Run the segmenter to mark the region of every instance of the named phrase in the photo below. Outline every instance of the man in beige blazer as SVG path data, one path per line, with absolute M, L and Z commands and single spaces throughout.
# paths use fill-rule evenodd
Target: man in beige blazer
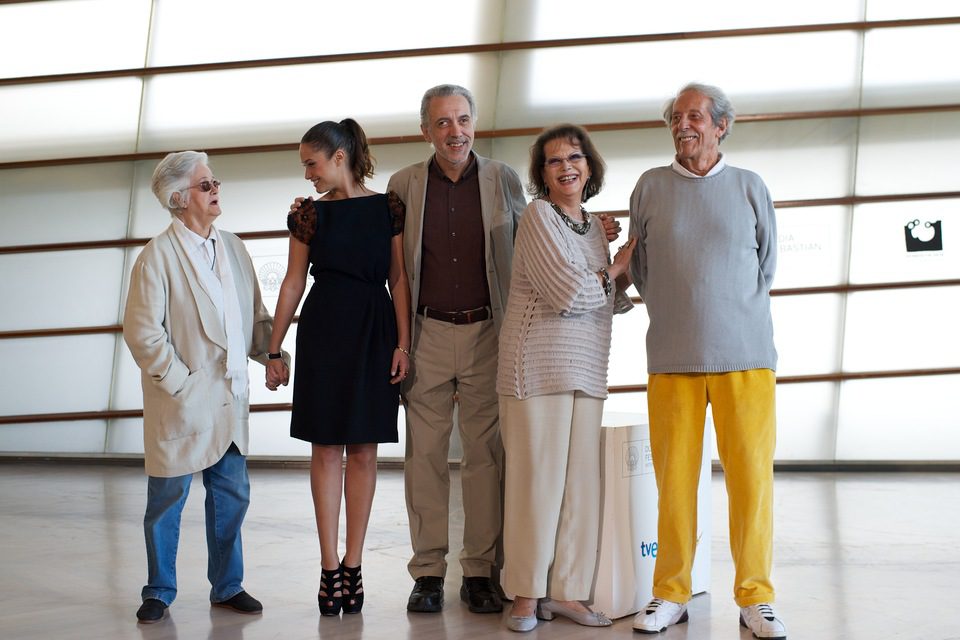
M 176 559 L 180 517 L 194 472 L 201 472 L 205 489 L 211 603 L 244 613 L 259 613 L 263 607 L 242 588 L 243 567 L 240 528 L 250 499 L 247 470 L 249 391 L 246 369 L 248 355 L 264 364 L 273 321 L 264 307 L 252 262 L 242 242 L 234 235 L 212 227 L 219 214 L 219 182 L 210 174 L 205 153 L 182 152 L 166 156 L 154 172 L 153 191 L 174 217 L 169 227 L 146 245 L 133 266 L 123 323 L 123 336 L 142 373 L 145 468 L 148 478 L 148 497 L 144 523 L 148 560 L 148 580 L 137 615 L 142 624 L 161 620 L 176 596 Z
M 478 156 L 472 151 L 476 106 L 470 91 L 457 85 L 441 85 L 426 91 L 421 104 L 421 129 L 426 140 L 433 144 L 435 152 L 428 160 L 406 167 L 391 177 L 387 191 L 395 191 L 406 204 L 404 255 L 411 293 L 412 369 L 403 390 L 406 420 L 405 487 L 413 556 L 407 567 L 416 582 L 406 607 L 413 612 L 439 612 L 443 605 L 443 587 L 448 549 L 449 443 L 453 427 L 455 398 L 463 453 L 461 475 L 465 517 L 463 547 L 460 559 L 464 577 L 460 595 L 474 613 L 498 612 L 503 609 L 497 586 L 502 520 L 502 448 L 498 424 L 498 400 L 495 387 L 498 345 L 497 336 L 508 296 L 514 241 L 519 217 L 526 204 L 518 173 L 503 163 Z

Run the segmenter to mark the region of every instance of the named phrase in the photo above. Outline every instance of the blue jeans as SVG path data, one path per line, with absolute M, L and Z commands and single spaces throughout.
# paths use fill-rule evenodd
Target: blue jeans
M 208 550 L 208 578 L 212 586 L 210 594 L 210 602 L 222 602 L 242 591 L 243 565 L 240 529 L 249 503 L 249 482 L 245 458 L 232 443 L 230 447 L 217 463 L 201 472 L 206 494 L 205 507 L 206 535 Z M 142 599 L 155 598 L 169 606 L 176 598 L 176 560 L 182 511 L 191 486 L 192 474 L 172 478 L 148 477 L 148 494 L 144 526 L 148 565 L 148 583 L 142 588 Z

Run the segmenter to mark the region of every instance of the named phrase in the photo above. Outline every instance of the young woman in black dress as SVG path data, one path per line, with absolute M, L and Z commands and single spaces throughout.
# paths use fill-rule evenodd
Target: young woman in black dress
M 404 266 L 402 244 L 404 205 L 395 194 L 377 194 L 363 184 L 374 172 L 365 134 L 353 119 L 336 122 L 326 121 L 314 126 L 303 137 L 299 150 L 306 177 L 321 195 L 317 200 L 297 198 L 288 217 L 290 236 L 288 268 L 279 294 L 270 346 L 271 354 L 277 354 L 306 286 L 307 269 L 315 280 L 301 310 L 297 334 L 291 436 L 312 443 L 311 484 L 321 551 L 322 574 L 318 602 L 322 615 L 359 612 L 363 603 L 361 556 L 376 484 L 377 443 L 398 441 L 399 382 L 405 378 L 410 366 L 409 291 Z M 281 358 L 269 360 L 266 385 L 272 389 L 287 382 L 289 373 Z M 346 500 L 346 536 L 344 556 L 339 556 L 338 537 L 341 496 Z M 343 472 L 344 450 L 347 461 Z

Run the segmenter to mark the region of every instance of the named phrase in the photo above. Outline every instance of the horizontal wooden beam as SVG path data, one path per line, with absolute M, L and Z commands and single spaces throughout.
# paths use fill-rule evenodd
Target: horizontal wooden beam
M 960 190 L 948 192 L 932 192 L 905 194 L 888 194 L 868 196 L 848 196 L 829 198 L 781 201 L 773 203 L 777 209 L 830 206 L 850 206 L 888 202 L 917 201 L 939 199 L 960 199 Z M 20 253 L 36 253 L 60 251 L 122 248 L 145 245 L 151 238 L 126 238 L 120 239 L 66 242 L 0 246 L 0 255 Z M 286 230 L 267 230 L 251 232 L 235 232 L 242 240 L 254 240 L 287 238 L 290 233 Z M 630 213 L 626 210 L 593 211 L 597 215 L 603 214 L 619 218 L 626 218 Z
M 788 376 L 778 377 L 777 384 L 813 383 L 826 382 L 842 382 L 860 380 L 925 376 L 960 375 L 960 368 L 934 369 L 900 370 Z M 113 410 L 12 415 L 0 416 L 0 425 L 121 419 L 138 418 L 144 416 L 141 409 L 134 410 Z M 251 404 L 250 409 L 252 413 L 287 411 L 291 410 L 291 403 L 270 403 L 268 404 Z M 645 392 L 648 385 L 620 385 L 607 387 L 610 394 Z
M 534 40 L 493 43 L 356 52 L 159 66 L 0 78 L 0 86 L 11 86 L 31 84 L 84 81 L 131 77 L 147 77 L 163 75 L 315 64 L 322 64 L 449 55 L 477 54 L 558 48 L 633 44 L 658 42 L 800 34 L 846 31 L 861 31 L 960 24 L 960 17 L 928 18 L 793 25 L 628 35 Z
M 853 118 L 935 113 L 960 111 L 960 103 L 867 108 L 819 110 L 738 115 L 736 119 L 737 124 L 819 119 Z M 168 153 L 179 149 L 156 151 L 40 159 L 0 162 L 0 170 L 24 169 L 72 165 L 153 160 L 165 157 Z M 209 148 L 201 149 L 211 156 L 236 155 L 277 152 L 293 152 L 299 147 L 296 141 L 266 144 Z M 616 122 L 583 124 L 588 131 L 597 132 L 663 128 L 666 124 L 661 120 L 641 120 Z M 533 137 L 542 132 L 543 126 L 484 130 L 475 132 L 475 139 L 494 139 L 514 137 Z M 367 142 L 372 146 L 417 143 L 424 143 L 423 135 L 417 133 L 403 135 L 370 137 Z

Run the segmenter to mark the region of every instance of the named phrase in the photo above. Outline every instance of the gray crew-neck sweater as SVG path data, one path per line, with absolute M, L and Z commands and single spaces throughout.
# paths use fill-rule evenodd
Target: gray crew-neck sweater
M 641 176 L 630 198 L 630 236 L 639 238 L 629 270 L 651 318 L 646 341 L 649 373 L 705 373 L 738 371 L 777 367 L 769 294 L 776 266 L 777 242 L 775 215 L 771 197 L 761 178 L 753 172 L 729 166 L 713 176 L 698 178 L 684 177 L 668 166 L 651 169 Z

